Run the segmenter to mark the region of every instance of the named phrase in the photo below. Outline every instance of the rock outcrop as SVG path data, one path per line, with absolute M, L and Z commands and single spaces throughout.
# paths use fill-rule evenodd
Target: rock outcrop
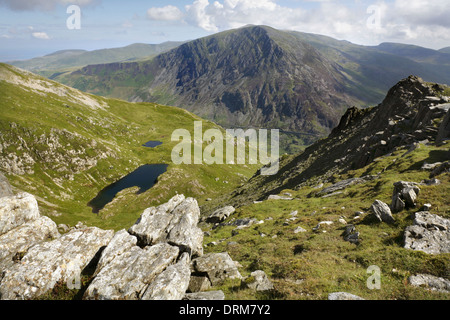
M 14 196 L 7 196 L 0 198 L 0 300 L 24 300 L 35 299 L 51 291 L 57 284 L 65 284 L 70 289 L 83 289 L 85 300 L 187 300 L 224 299 L 223 292 L 196 292 L 210 289 L 228 278 L 241 277 L 235 263 L 227 253 L 212 254 L 203 256 L 203 232 L 197 226 L 200 215 L 199 207 L 195 199 L 177 195 L 165 204 L 145 210 L 136 223 L 128 230 L 115 231 L 89 227 L 79 224 L 62 235 L 58 231 L 56 224 L 47 217 L 41 216 L 34 196 L 24 193 Z M 81 276 L 87 274 L 91 279 L 87 287 L 81 288 Z M 193 285 L 200 274 L 204 277 L 202 285 Z
M 389 206 L 385 203 L 379 200 L 376 200 L 372 205 L 370 209 L 373 213 L 376 218 L 381 222 L 392 223 L 396 222 L 395 221 L 394 217 L 393 217 Z

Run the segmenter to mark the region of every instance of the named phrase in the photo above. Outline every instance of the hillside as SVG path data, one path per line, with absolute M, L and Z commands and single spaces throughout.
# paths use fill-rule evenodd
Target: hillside
M 171 158 L 172 148 L 178 143 L 170 141 L 174 128 L 184 128 L 193 133 L 193 122 L 203 120 L 179 108 L 146 103 L 138 104 L 86 94 L 9 65 L 1 64 L 0 69 L 0 169 L 8 178 L 16 189 L 34 194 L 38 199 L 42 211 L 59 223 L 74 225 L 79 221 L 109 228 L 119 228 L 133 223 L 144 208 L 168 200 L 177 193 L 194 196 L 201 202 L 226 190 L 231 190 L 255 172 L 255 166 L 173 165 Z M 167 171 L 161 175 L 153 188 L 138 194 L 136 188 L 129 188 L 123 191 L 98 214 L 94 214 L 88 204 L 101 190 L 147 164 L 167 164 Z M 162 145 L 155 148 L 147 148 L 142 145 L 151 140 L 161 141 Z M 203 129 L 220 128 L 204 120 Z
M 93 64 L 107 63 L 137 60 L 154 56 L 178 46 L 182 42 L 166 42 L 159 44 L 146 44 L 138 43 L 119 48 L 103 49 L 90 51 L 82 50 L 63 50 L 52 53 L 45 56 L 21 61 L 12 61 L 7 63 L 50 78 L 55 77 L 74 68 L 79 68 Z

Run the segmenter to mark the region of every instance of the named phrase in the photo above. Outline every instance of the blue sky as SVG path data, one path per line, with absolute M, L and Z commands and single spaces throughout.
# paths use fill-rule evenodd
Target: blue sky
M 44 55 L 58 50 L 69 49 L 81 49 L 90 50 L 123 46 L 138 42 L 145 43 L 160 43 L 166 41 L 190 40 L 247 24 L 265 24 L 279 29 L 292 30 L 322 34 L 364 45 L 376 45 L 382 42 L 396 42 L 414 44 L 437 49 L 450 45 L 450 0 L 349 0 L 345 1 L 329 0 L 187 0 L 169 1 L 147 0 L 0 0 L 0 61 L 23 59 Z M 81 28 L 72 30 L 67 27 L 66 21 L 71 15 L 66 12 L 68 7 L 73 4 L 79 6 L 81 13 Z

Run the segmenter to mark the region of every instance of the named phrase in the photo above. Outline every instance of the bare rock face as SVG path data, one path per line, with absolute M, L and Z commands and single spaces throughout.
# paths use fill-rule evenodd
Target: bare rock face
M 430 254 L 450 253 L 450 220 L 424 211 L 425 212 L 419 212 L 415 214 L 414 224 L 406 228 L 404 235 L 404 247 L 408 249 L 417 250 Z

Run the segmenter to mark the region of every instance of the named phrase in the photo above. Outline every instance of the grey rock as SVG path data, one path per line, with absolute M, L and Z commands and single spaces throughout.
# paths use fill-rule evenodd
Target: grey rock
M 60 282 L 68 284 L 81 275 L 81 272 L 91 261 L 96 255 L 102 247 L 106 246 L 113 236 L 114 231 L 105 231 L 94 227 L 81 230 L 75 230 L 68 233 L 53 241 L 40 243 L 30 248 L 21 260 L 21 261 L 5 271 L 4 276 L 0 284 L 0 296 L 2 300 L 22 300 L 33 299 L 53 289 L 56 284 Z
M 211 253 L 197 258 L 192 261 L 192 268 L 194 274 L 206 274 L 208 277 L 212 285 L 215 286 L 221 284 L 224 280 L 228 278 L 235 279 L 241 279 L 242 277 L 238 270 L 235 263 L 231 258 L 227 252 L 222 253 Z
M 184 300 L 225 300 L 225 296 L 223 292 L 224 291 L 210 291 L 206 292 L 186 293 L 183 299 Z
M 134 237 L 123 230 L 116 233 L 114 237 L 102 253 L 98 266 L 95 272 L 95 277 L 87 289 L 83 298 L 87 300 L 136 300 L 140 299 L 142 294 L 156 277 L 175 261 L 179 253 L 179 248 L 165 243 L 159 243 L 153 246 L 148 246 L 143 249 L 135 245 L 138 240 Z
M 415 214 L 414 224 L 406 228 L 404 234 L 404 247 L 408 249 L 417 250 L 430 254 L 450 253 L 450 220 L 427 212 L 419 212 Z
M 276 195 L 269 195 L 268 200 L 293 200 L 293 198 L 291 197 Z
M 351 185 L 360 184 L 368 181 L 374 179 L 374 177 L 370 176 L 366 176 L 368 177 L 356 178 L 352 178 L 340 181 L 326 188 L 325 188 L 316 194 L 316 195 L 321 197 L 322 196 L 333 193 L 337 192 L 337 191 L 345 189 Z
M 446 140 L 450 138 L 450 109 L 449 109 L 446 114 L 443 120 L 440 125 L 439 130 L 438 128 L 438 133 L 436 137 L 436 143 L 439 144 Z
M 358 244 L 360 241 L 359 237 L 360 233 L 356 231 L 356 230 L 355 226 L 350 224 L 346 226 L 342 235 L 345 241 L 347 241 L 351 243 Z
M 330 293 L 328 296 L 328 300 L 366 300 L 358 296 L 345 292 L 333 292 L 335 293 Z
M 185 198 L 184 195 L 176 195 L 167 203 L 159 206 L 146 209 L 138 220 L 128 231 L 131 234 L 136 236 L 139 240 L 140 245 L 153 245 L 157 243 L 166 242 L 180 247 L 183 251 L 187 251 L 193 255 L 198 256 L 203 254 L 203 249 L 202 245 L 203 239 L 203 233 L 201 229 L 197 227 L 200 216 L 200 210 L 197 201 L 192 198 Z
M 409 283 L 413 286 L 419 287 L 423 287 L 430 290 L 435 291 L 443 292 L 446 293 L 450 293 L 450 281 L 447 279 L 426 274 L 416 274 L 418 275 L 410 276 L 408 279 Z
M 257 271 L 252 272 L 249 277 L 243 278 L 241 283 L 246 287 L 258 291 L 262 291 L 273 290 L 274 288 L 273 284 L 272 283 L 267 276 L 264 271 L 260 270 L 255 270 Z
M 12 190 L 12 188 L 9 182 L 5 176 L 1 173 L 0 174 L 0 198 L 2 197 L 9 196 L 13 196 L 14 194 Z
M 13 264 L 13 258 L 20 254 L 25 254 L 28 249 L 33 246 L 42 241 L 57 238 L 60 236 L 55 223 L 47 217 L 40 217 L 36 219 L 29 221 L 10 231 L 0 236 L 0 270 L 4 270 L 11 267 Z
M 235 212 L 235 208 L 232 206 L 227 206 L 214 211 L 206 220 L 206 222 L 211 223 L 220 223 L 227 219 L 229 216 Z
M 439 166 L 434 169 L 433 170 L 430 174 L 430 178 L 433 178 L 437 176 L 442 174 L 443 173 L 450 172 L 450 161 L 446 161 Z
M 34 220 L 40 217 L 39 211 L 38 204 L 34 196 L 30 194 L 26 193 L 19 193 L 19 194 L 0 198 L 0 235 L 5 233 L 21 225 L 26 222 Z
M 303 228 L 299 226 L 295 229 L 294 228 L 294 233 L 302 233 L 308 231 Z
M 142 300 L 181 300 L 185 295 L 189 285 L 190 275 L 190 258 L 189 254 L 185 252 L 181 256 L 179 260 L 176 264 L 171 265 L 157 276 L 150 284 L 142 297 Z
M 211 287 L 211 283 L 207 276 L 191 276 L 190 279 L 189 286 L 187 291 L 190 292 L 200 292 L 209 290 Z
M 380 200 L 376 200 L 372 205 L 370 209 L 375 216 L 380 222 L 392 223 L 396 222 L 392 215 L 391 211 L 388 205 Z

